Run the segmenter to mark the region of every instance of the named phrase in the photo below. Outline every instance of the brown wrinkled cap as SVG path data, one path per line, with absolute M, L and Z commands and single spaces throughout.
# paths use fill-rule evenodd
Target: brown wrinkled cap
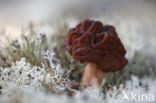
M 86 20 L 77 25 L 75 28 L 70 29 L 65 45 L 72 57 L 82 63 L 87 62 L 89 62 L 97 64 L 98 68 L 101 69 L 106 72 L 115 72 L 115 71 L 123 69 L 124 67 L 127 63 L 128 62 L 126 58 L 125 57 L 126 52 L 116 32 L 114 27 L 110 25 L 103 25 L 100 21 Z

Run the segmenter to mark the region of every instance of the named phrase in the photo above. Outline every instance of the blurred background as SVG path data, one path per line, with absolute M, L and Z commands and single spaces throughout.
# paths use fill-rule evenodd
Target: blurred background
M 17 38 L 23 29 L 25 28 L 32 22 L 38 30 L 38 32 L 44 32 L 48 34 L 52 34 L 55 30 L 51 27 L 57 25 L 61 26 L 63 23 L 67 23 L 71 26 L 76 26 L 74 25 L 78 22 L 87 18 L 92 19 L 97 19 L 109 24 L 118 25 L 120 29 L 117 30 L 123 30 L 124 34 L 123 33 L 124 36 L 129 35 L 129 36 L 133 35 L 137 36 L 136 41 L 139 42 L 142 38 L 143 43 L 134 46 L 140 47 L 142 45 L 146 46 L 146 50 L 150 52 L 155 51 L 154 45 L 155 46 L 156 46 L 155 42 L 156 24 L 156 19 L 155 21 L 156 15 L 155 11 L 156 9 L 156 4 L 155 0 L 43 0 L 8 0 L 0 0 L 0 32 L 3 32 L 5 30 L 6 34 L 10 37 Z M 136 29 L 135 34 L 133 30 L 130 29 Z M 1 33 L 1 38 L 3 35 L 3 33 Z

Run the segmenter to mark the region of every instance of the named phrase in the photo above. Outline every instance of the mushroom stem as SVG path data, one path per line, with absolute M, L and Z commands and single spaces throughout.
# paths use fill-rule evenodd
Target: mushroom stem
M 81 83 L 81 87 L 85 86 L 100 87 L 100 83 L 104 75 L 104 72 L 98 68 L 96 64 L 92 63 L 88 63 L 86 67 L 85 68 L 82 79 Z

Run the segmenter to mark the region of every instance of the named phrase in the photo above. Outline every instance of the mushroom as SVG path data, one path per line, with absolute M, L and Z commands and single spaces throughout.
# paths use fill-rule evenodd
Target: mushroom
M 110 25 L 103 25 L 100 21 L 88 20 L 84 20 L 83 22 L 79 23 L 76 27 L 69 30 L 68 36 L 66 41 L 65 42 L 65 46 L 72 57 L 81 63 L 88 62 L 88 63 L 85 68 L 81 83 L 82 86 L 86 85 L 87 86 L 92 86 L 99 87 L 100 85 L 100 81 L 101 81 L 103 77 L 105 72 L 115 72 L 119 70 L 122 70 L 124 67 L 128 62 L 126 58 L 125 57 L 126 51 L 119 38 L 116 32 L 114 27 Z

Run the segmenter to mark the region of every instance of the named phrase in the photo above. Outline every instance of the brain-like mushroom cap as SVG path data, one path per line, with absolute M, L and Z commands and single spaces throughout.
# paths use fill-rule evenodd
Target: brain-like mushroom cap
M 106 72 L 115 72 L 115 71 L 123 69 L 124 67 L 127 63 L 128 62 L 126 58 L 125 57 L 126 52 L 116 32 L 114 27 L 110 25 L 104 25 L 100 22 L 99 21 L 85 20 L 77 25 L 75 28 L 70 29 L 65 45 L 69 52 L 72 56 L 75 59 L 81 62 L 81 63 L 88 62 L 94 63 L 97 64 L 98 68 L 101 69 Z

